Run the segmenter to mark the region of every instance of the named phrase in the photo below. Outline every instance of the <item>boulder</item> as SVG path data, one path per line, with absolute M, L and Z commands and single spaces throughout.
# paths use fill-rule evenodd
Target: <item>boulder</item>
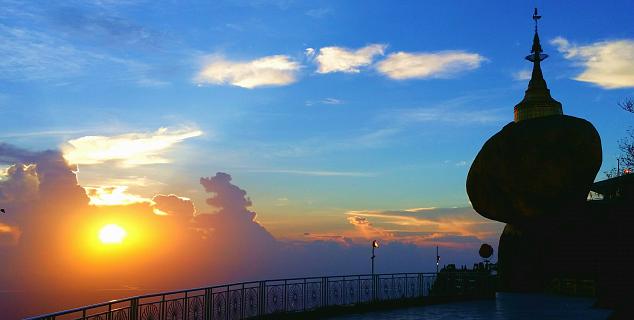
M 487 218 L 516 225 L 535 222 L 553 216 L 575 211 L 569 208 L 583 205 L 602 161 L 602 153 L 600 137 L 593 125 L 585 120 L 567 115 L 554 115 L 510 123 L 486 142 L 476 157 L 469 171 L 466 184 L 467 192 L 473 207 L 479 214 Z

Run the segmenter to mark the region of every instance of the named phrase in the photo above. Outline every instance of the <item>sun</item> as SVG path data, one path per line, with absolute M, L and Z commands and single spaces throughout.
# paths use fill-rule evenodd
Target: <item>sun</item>
M 99 237 L 100 241 L 104 244 L 118 244 L 122 243 L 124 239 L 127 235 L 127 232 L 121 227 L 115 224 L 108 224 L 103 227 L 99 232 Z

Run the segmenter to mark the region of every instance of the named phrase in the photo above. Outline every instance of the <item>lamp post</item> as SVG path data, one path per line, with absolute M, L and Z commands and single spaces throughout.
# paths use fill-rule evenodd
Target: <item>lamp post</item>
M 372 248 L 371 265 L 371 272 L 373 276 L 375 272 L 374 264 L 375 254 L 375 248 L 378 248 L 379 246 L 377 240 L 373 240 L 372 244 Z
M 440 272 L 439 271 L 439 264 L 440 258 L 438 250 L 438 246 L 436 246 L 436 273 Z
M 374 261 L 375 257 L 375 249 L 379 247 L 379 244 L 377 240 L 373 240 L 372 243 L 371 267 L 372 281 L 372 301 L 374 301 L 377 299 L 378 285 L 377 277 L 375 275 Z

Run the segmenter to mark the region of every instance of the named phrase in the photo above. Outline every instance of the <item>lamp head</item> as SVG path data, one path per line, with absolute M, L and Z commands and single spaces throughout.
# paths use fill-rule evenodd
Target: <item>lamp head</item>
M 379 244 L 377 240 L 373 240 L 372 245 L 373 248 L 378 248 L 379 246 Z

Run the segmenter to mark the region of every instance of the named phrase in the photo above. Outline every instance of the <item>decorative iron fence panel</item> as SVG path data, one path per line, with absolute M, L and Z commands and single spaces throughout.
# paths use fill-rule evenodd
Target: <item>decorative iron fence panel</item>
M 437 273 L 398 273 L 390 274 L 336 276 L 284 279 L 249 282 L 146 295 L 108 302 L 31 318 L 27 320 L 190 320 L 213 320 L 246 319 L 278 313 L 288 313 L 308 311 L 326 307 L 354 305 L 382 301 L 413 299 L 419 299 L 429 296 L 437 278 Z M 475 284 L 457 274 L 448 278 L 455 287 L 463 290 L 474 290 Z

